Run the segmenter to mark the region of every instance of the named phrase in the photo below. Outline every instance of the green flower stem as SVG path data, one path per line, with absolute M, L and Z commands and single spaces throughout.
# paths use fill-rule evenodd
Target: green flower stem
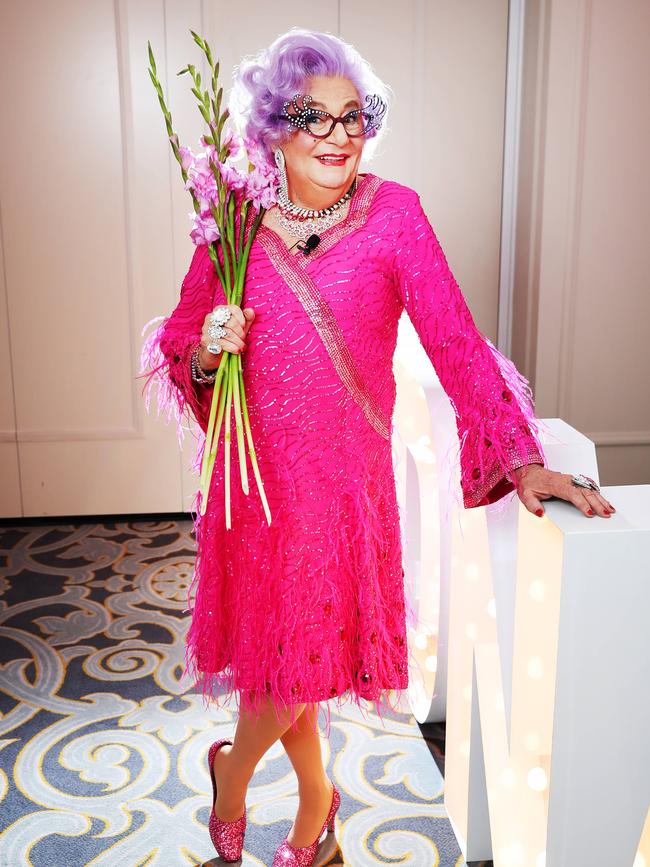
M 236 274 L 237 260 L 237 255 L 234 242 L 235 234 L 234 216 L 235 196 L 234 192 L 231 192 L 227 200 L 227 238 L 234 266 L 235 274 Z M 236 284 L 236 276 L 235 277 L 232 283 Z
M 169 139 L 174 155 L 178 162 L 181 169 L 181 173 L 184 183 L 187 181 L 187 173 L 183 167 L 178 144 L 178 137 L 173 128 L 172 116 L 166 104 L 163 91 L 157 76 L 157 72 L 154 54 L 149 41 L 148 43 L 148 51 L 150 66 L 149 72 L 152 82 L 157 93 L 163 114 Z M 191 193 L 195 212 L 198 212 L 199 206 L 192 190 Z
M 237 284 L 234 289 L 234 299 L 232 303 L 234 303 L 240 306 L 242 301 L 243 291 L 243 287 L 250 251 L 255 234 L 262 220 L 265 210 L 264 208 L 261 208 L 253 223 L 252 227 L 240 258 Z
M 224 269 L 227 280 L 227 287 L 226 296 L 229 303 L 234 303 L 231 297 L 233 289 L 233 278 L 231 275 L 231 271 L 228 251 L 225 238 L 224 237 L 224 232 L 220 230 L 220 240 L 224 261 Z
M 237 361 L 242 356 L 237 353 L 234 363 L 231 363 L 232 386 L 233 390 L 233 401 L 235 418 L 238 453 L 240 468 L 241 484 L 243 492 L 247 495 L 249 494 L 248 474 L 246 462 L 246 455 L 244 437 L 244 433 L 242 425 L 241 402 L 241 384 L 238 375 L 238 365 Z
M 201 514 L 203 514 L 207 505 L 207 501 L 216 455 L 218 448 L 219 436 L 226 408 L 227 391 L 228 369 L 230 353 L 224 352 L 225 359 L 224 366 L 224 374 L 222 387 L 217 397 L 213 395 L 213 403 L 218 405 L 216 427 L 209 451 L 204 451 L 204 458 L 207 452 L 207 467 L 204 480 L 201 487 L 202 493 L 202 509 Z
M 246 402 L 241 359 L 239 356 L 238 375 L 241 395 L 242 411 L 252 467 L 267 520 L 269 526 L 271 523 L 271 515 L 266 496 L 263 483 L 261 476 L 255 451 Z
M 249 202 L 242 197 L 242 202 L 240 206 L 239 236 L 238 252 L 242 250 L 244 242 L 244 236 L 245 226 L 248 210 Z
M 216 415 L 219 399 L 220 388 L 224 375 L 227 362 L 227 353 L 222 353 L 213 388 L 214 388 L 206 432 L 206 436 L 202 460 L 200 478 L 200 483 L 203 488 L 207 479 L 207 470 L 209 461 L 209 457 L 212 447 Z
M 221 424 L 226 406 L 226 400 L 228 372 L 228 361 L 226 361 L 226 371 L 224 375 L 224 383 L 218 398 L 219 405 L 215 435 L 212 439 L 208 456 L 208 467 L 206 471 L 204 485 L 207 492 L 210 486 L 210 481 L 219 446 L 219 434 L 221 431 Z M 232 353 L 224 351 L 227 360 Z M 214 401 L 218 399 L 213 395 L 212 400 Z
M 208 250 L 209 254 L 214 266 L 218 277 L 223 287 L 225 284 L 225 279 L 218 256 L 215 244 L 208 244 Z
M 228 359 L 226 380 L 227 382 L 226 407 L 224 438 L 224 452 L 225 466 L 224 471 L 225 491 L 226 529 L 231 529 L 230 492 L 230 466 L 231 434 L 230 430 L 231 424 L 231 416 L 232 394 L 233 379 L 231 374 L 232 370 L 232 356 Z
M 209 482 L 212 476 L 215 461 L 219 444 L 219 435 L 223 418 L 224 417 L 230 372 L 231 359 L 233 354 L 224 349 L 225 362 L 225 366 L 222 389 L 218 397 L 219 405 L 216 426 L 216 430 L 212 438 L 209 451 L 207 467 L 204 480 L 205 489 L 209 491 Z M 218 400 L 213 394 L 213 403 Z
M 227 388 L 225 382 L 227 375 L 228 357 L 230 353 L 224 352 L 223 356 L 224 362 L 222 387 L 217 393 L 213 393 L 211 412 L 212 418 L 216 408 L 217 414 L 214 435 L 208 439 L 207 435 L 202 460 L 200 487 L 202 494 L 200 515 L 205 513 L 216 453 L 218 448 L 219 437 L 225 408 Z

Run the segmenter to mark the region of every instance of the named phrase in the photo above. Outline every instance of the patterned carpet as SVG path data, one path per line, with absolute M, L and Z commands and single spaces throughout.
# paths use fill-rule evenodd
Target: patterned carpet
M 195 549 L 190 519 L 149 521 L 2 521 L 0 530 L 0 865 L 45 867 L 175 867 L 179 865 L 218 864 L 207 830 L 211 789 L 206 763 L 207 748 L 218 737 L 233 735 L 236 708 L 208 709 L 181 678 L 188 615 L 183 612 Z M 464 863 L 443 807 L 444 726 L 418 726 L 411 714 L 385 714 L 383 724 L 369 709 L 364 715 L 350 702 L 341 714 L 332 707 L 330 740 L 322 742 L 330 771 L 342 794 L 339 840 L 348 867 L 391 864 L 419 867 L 463 867 Z M 297 805 L 296 780 L 279 741 L 261 759 L 247 795 L 248 819 L 244 865 L 270 865 L 276 847 L 289 830 Z

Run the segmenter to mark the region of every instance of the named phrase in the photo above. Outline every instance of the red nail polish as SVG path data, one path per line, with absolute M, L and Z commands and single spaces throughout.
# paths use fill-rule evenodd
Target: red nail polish
M 589 516 L 593 516 L 594 514 L 593 510 L 591 509 L 590 508 L 587 512 L 587 513 Z
M 537 509 L 535 513 L 537 516 L 542 517 L 544 513 L 542 508 L 538 509 Z

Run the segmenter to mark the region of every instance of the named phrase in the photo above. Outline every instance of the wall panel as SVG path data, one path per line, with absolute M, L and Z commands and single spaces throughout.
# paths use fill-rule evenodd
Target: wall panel
M 189 468 L 197 426 L 192 423 L 182 455 L 178 450 L 175 425 L 145 414 L 137 375 L 143 323 L 173 310 L 194 249 L 188 234 L 191 205 L 165 135 L 163 120 L 147 70 L 147 40 L 151 40 L 180 140 L 195 147 L 203 127 L 185 76 L 176 74 L 189 61 L 201 63 L 189 29 L 204 33 L 220 58 L 226 91 L 234 65 L 294 25 L 337 33 L 355 44 L 396 92 L 396 102 L 385 148 L 366 169 L 417 188 L 480 326 L 495 338 L 497 304 L 503 96 L 507 4 L 486 10 L 465 0 L 455 4 L 409 0 L 398 7 L 359 0 L 307 7 L 297 0 L 274 3 L 227 4 L 222 0 L 97 0 L 91 4 L 80 0 L 11 0 L 3 5 L 3 29 L 0 38 L 0 111 L 12 120 L 14 135 L 3 138 L 0 194 L 6 299 L 1 379 L 0 456 L 5 481 L 0 507 L 6 514 L 45 515 L 131 513 L 189 509 L 197 483 Z

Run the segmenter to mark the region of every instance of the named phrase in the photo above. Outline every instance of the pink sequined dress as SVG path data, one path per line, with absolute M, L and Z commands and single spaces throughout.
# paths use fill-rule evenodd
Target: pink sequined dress
M 219 697 L 234 690 L 244 708 L 255 711 L 268 695 L 279 705 L 350 697 L 363 707 L 362 700 L 375 701 L 377 711 L 397 700 L 408 682 L 407 605 L 405 600 L 401 536 L 391 444 L 392 418 L 396 390 L 392 364 L 400 315 L 405 308 L 454 408 L 458 426 L 462 502 L 467 509 L 496 501 L 514 488 L 507 471 L 528 463 L 545 464 L 529 384 L 476 326 L 414 190 L 370 173 L 362 175 L 345 219 L 322 233 L 320 244 L 308 257 L 290 250 L 273 230 L 261 225 L 252 246 L 242 306 L 253 307 L 256 314 L 242 358 L 246 396 L 256 451 L 273 522 L 268 526 L 249 463 L 250 495 L 241 493 L 236 445 L 231 453 L 231 531 L 225 528 L 223 440 L 219 448 L 206 514 L 198 516 L 199 494 L 195 499 L 197 550 L 185 666 L 205 695 L 219 703 Z M 149 368 L 147 384 L 157 380 L 159 403 L 196 419 L 205 432 L 212 388 L 190 380 L 190 355 L 199 338 L 206 313 L 225 299 L 205 247 L 197 247 L 176 308 L 148 337 L 143 348 L 143 369 Z M 200 438 L 195 467 L 204 447 Z

